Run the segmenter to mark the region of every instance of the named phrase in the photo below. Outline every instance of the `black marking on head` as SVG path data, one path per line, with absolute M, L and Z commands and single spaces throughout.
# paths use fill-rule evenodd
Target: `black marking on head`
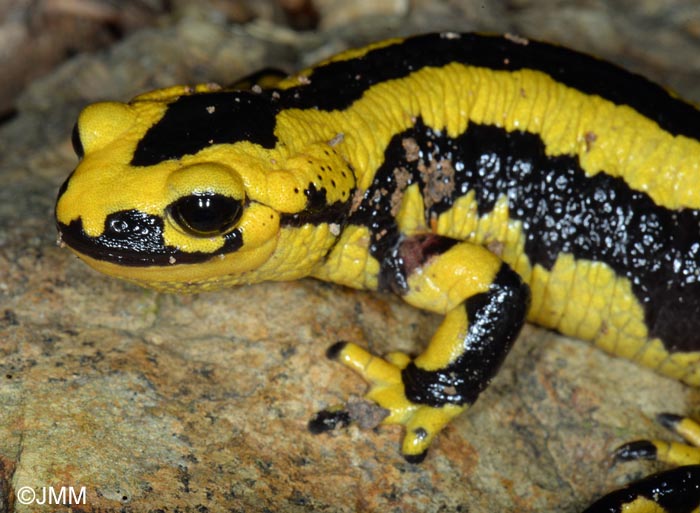
M 66 191 L 75 171 L 72 171 L 70 174 L 62 184 L 59 189 L 57 195 L 57 199 L 56 203 L 58 203 L 58 201 Z
M 266 148 L 274 148 L 278 138 L 274 135 L 275 119 L 278 108 L 267 93 L 233 92 L 225 91 L 182 96 L 169 105 L 163 117 L 150 128 L 139 142 L 131 162 L 135 166 L 150 166 L 166 160 L 175 159 L 194 154 L 214 144 L 231 143 L 242 141 L 248 141 Z
M 307 224 L 312 224 L 316 225 L 326 223 L 334 223 L 343 226 L 347 217 L 350 206 L 350 197 L 345 201 L 338 201 L 331 204 L 327 204 L 326 188 L 317 189 L 312 182 L 304 191 L 307 201 L 305 208 L 300 212 L 292 214 L 281 214 L 280 221 L 281 226 L 288 226 L 297 227 Z
M 134 210 L 126 210 L 111 214 L 106 218 L 104 233 L 96 237 L 91 237 L 84 232 L 81 218 L 73 221 L 67 225 L 59 223 L 59 231 L 64 242 L 79 253 L 98 260 L 112 262 L 119 265 L 139 267 L 148 266 L 166 266 L 174 264 L 192 264 L 206 261 L 217 255 L 229 253 L 238 250 L 243 244 L 243 236 L 238 228 L 224 236 L 225 242 L 222 248 L 213 253 L 193 252 L 185 252 L 164 244 L 163 233 L 163 221 L 160 217 L 150 215 Z
M 362 202 L 354 210 L 348 222 L 369 227 L 371 234 L 370 253 L 381 262 L 388 257 L 400 238 L 395 219 L 395 200 L 410 184 L 417 183 L 426 202 L 426 223 L 449 209 L 457 198 L 474 191 L 480 217 L 492 211 L 501 195 L 507 198 L 510 219 L 522 221 L 526 254 L 532 264 L 539 264 L 550 271 L 560 253 L 571 253 L 575 258 L 606 263 L 618 274 L 631 282 L 633 292 L 642 306 L 650 337 L 660 337 L 668 351 L 698 350 L 697 331 L 700 320 L 700 211 L 687 209 L 675 211 L 656 205 L 647 194 L 633 190 L 623 180 L 602 172 L 587 178 L 575 156 L 547 156 L 543 142 L 537 135 L 518 131 L 510 132 L 494 126 L 471 124 L 466 132 L 453 140 L 442 132 L 426 127 L 420 118 L 414 127 L 394 136 L 385 150 L 384 162 L 377 170 L 373 184 L 365 193 Z M 436 195 L 429 170 L 442 160 L 447 160 L 453 171 L 448 188 Z
M 304 193 L 307 198 L 307 204 L 304 211 L 313 212 L 317 212 L 323 210 L 327 204 L 327 190 L 324 188 L 317 189 L 314 183 L 309 183 L 308 187 L 304 191 Z
M 586 513 L 596 513 L 600 512 L 613 513 L 622 513 L 625 505 L 631 503 L 637 498 L 642 497 L 659 505 L 666 513 L 690 513 L 696 510 L 700 504 L 700 465 L 688 465 L 664 471 L 634 482 L 624 488 L 615 491 L 598 500 L 583 512 Z
M 371 85 L 388 80 L 402 78 L 425 67 L 441 67 L 454 62 L 497 70 L 513 71 L 523 69 L 530 69 L 542 71 L 561 83 L 588 94 L 597 95 L 619 105 L 627 105 L 656 122 L 662 128 L 675 135 L 684 135 L 700 139 L 700 111 L 670 94 L 661 87 L 641 76 L 627 71 L 615 65 L 569 49 L 535 41 L 529 41 L 525 44 L 504 37 L 473 34 L 462 34 L 454 38 L 443 37 L 438 33 L 409 38 L 402 42 L 372 50 L 362 57 L 328 64 L 315 69 L 302 86 L 284 91 L 285 101 L 301 108 L 318 108 L 324 110 L 344 109 L 360 98 Z
M 529 305 L 530 293 L 529 288 L 513 270 L 504 263 L 490 286 L 489 292 L 477 294 L 467 299 L 465 305 L 468 322 L 467 334 L 462 342 L 462 352 L 454 361 L 444 368 L 432 372 L 418 367 L 412 361 L 402 372 L 402 378 L 405 388 L 406 397 L 412 402 L 437 407 L 447 404 L 468 405 L 473 404 L 498 371 L 523 325 Z
M 73 149 L 79 159 L 82 159 L 84 155 L 84 150 L 79 130 L 78 123 L 76 123 L 73 128 L 72 132 L 71 141 Z

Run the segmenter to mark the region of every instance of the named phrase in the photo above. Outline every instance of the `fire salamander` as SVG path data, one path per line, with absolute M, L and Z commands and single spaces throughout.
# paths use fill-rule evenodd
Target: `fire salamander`
M 164 291 L 188 292 L 270 280 L 293 280 L 309 276 L 354 288 L 394 292 L 411 305 L 445 316 L 426 349 L 416 358 L 394 352 L 383 359 L 350 342 L 334 345 L 328 354 L 361 374 L 371 385 L 367 397 L 387 411 L 383 422 L 405 425 L 402 453 L 409 462 L 420 462 L 434 437 L 449 421 L 473 404 L 495 375 L 526 320 L 590 342 L 694 386 L 700 382 L 700 112 L 657 85 L 613 65 L 567 49 L 513 37 L 444 33 L 385 41 L 340 54 L 295 75 L 263 74 L 231 88 L 177 86 L 140 95 L 127 104 L 110 102 L 89 105 L 80 115 L 72 140 L 81 162 L 59 190 L 56 213 L 61 240 L 89 265 L 105 273 Z M 625 449 L 634 457 L 656 457 L 685 465 L 607 497 L 589 511 L 651 511 L 681 513 L 699 510 L 700 466 L 700 456 L 683 458 L 661 442 L 639 442 Z M 312 424 L 317 430 L 346 420 L 346 412 L 324 412 Z

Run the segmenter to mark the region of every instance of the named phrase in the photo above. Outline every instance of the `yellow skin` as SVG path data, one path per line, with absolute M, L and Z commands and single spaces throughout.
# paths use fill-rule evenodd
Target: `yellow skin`
M 456 190 L 458 166 L 436 144 L 431 160 L 410 131 L 422 123 L 431 137 L 456 140 L 478 127 L 494 127 L 506 134 L 535 135 L 551 163 L 570 158 L 579 165 L 583 182 L 606 176 L 665 210 L 700 209 L 700 140 L 682 133 L 672 133 L 636 109 L 562 83 L 542 68 L 499 69 L 510 60 L 498 57 L 493 67 L 457 62 L 422 65 L 391 78 L 366 82 L 363 72 L 345 74 L 330 86 L 339 87 L 337 106 L 331 90 L 318 99 L 328 106 L 304 105 L 305 93 L 322 84 L 326 70 L 354 66 L 382 51 L 401 48 L 418 40 L 391 40 L 343 53 L 286 79 L 266 77 L 250 92 L 223 92 L 215 85 L 179 86 L 147 93 L 127 103 L 107 102 L 88 106 L 79 117 L 76 130 L 84 157 L 59 194 L 55 213 L 64 242 L 84 261 L 101 272 L 164 291 L 187 292 L 272 280 L 293 280 L 308 276 L 355 288 L 393 290 L 411 305 L 445 316 L 425 351 L 415 359 L 395 352 L 383 359 L 349 343 L 334 355 L 372 384 L 367 397 L 389 412 L 383 422 L 407 426 L 401 452 L 411 460 L 421 458 L 438 432 L 472 403 L 496 371 L 524 319 L 593 342 L 605 350 L 636 361 L 694 385 L 700 385 L 700 351 L 672 348 L 651 329 L 634 284 L 616 263 L 561 250 L 550 266 L 528 253 L 528 219 L 515 215 L 509 191 L 496 191 L 493 207 L 485 208 L 477 190 Z M 159 254 L 130 264 L 128 252 L 101 247 L 114 216 L 133 211 L 158 229 Z M 197 233 L 182 225 L 174 207 L 182 198 L 217 196 L 236 211 L 235 222 L 219 232 Z M 175 132 L 186 129 L 168 118 L 190 98 L 196 103 L 202 129 L 237 127 L 228 140 L 215 130 L 196 147 L 197 135 L 183 131 L 183 144 L 195 144 L 194 149 L 178 152 Z M 483 370 L 472 358 L 485 348 L 470 346 L 475 329 L 504 340 L 464 398 L 461 381 L 449 382 L 455 372 L 471 375 Z M 255 106 L 261 98 L 269 102 L 219 125 L 221 110 L 247 102 Z M 400 133 L 403 160 L 393 163 L 386 155 Z M 143 143 L 162 126 L 173 130 L 159 143 Z M 386 226 L 372 224 L 371 210 L 392 216 Z M 136 164 L 143 146 L 150 146 L 146 160 L 162 150 L 163 157 Z M 504 314 L 513 329 L 494 335 Z M 490 312 L 495 316 L 482 326 L 475 312 Z M 361 92 L 347 101 L 342 98 L 358 82 Z M 389 167 L 391 182 L 384 188 L 377 182 Z M 458 40 L 461 36 L 443 33 L 430 41 Z M 390 247 L 381 246 L 392 236 L 397 239 Z M 516 310 L 494 314 L 496 307 Z
M 540 134 L 552 155 L 575 151 L 588 175 L 602 172 L 622 176 L 630 185 L 647 189 L 657 203 L 670 208 L 700 208 L 697 195 L 700 160 L 687 157 L 700 153 L 699 142 L 681 137 L 672 137 L 626 106 L 620 106 L 564 88 L 542 73 L 526 70 L 519 74 L 451 65 L 446 69 L 462 87 L 442 91 L 444 98 L 436 99 L 434 94 L 415 97 L 407 91 L 426 90 L 435 80 L 427 69 L 397 84 L 377 84 L 345 113 L 287 110 L 278 115 L 278 138 L 293 143 L 269 151 L 246 142 L 229 145 L 215 145 L 194 155 L 152 166 L 147 175 L 129 165 L 134 149 L 146 130 L 162 117 L 169 102 L 185 94 L 211 90 L 209 85 L 187 88 L 180 86 L 141 95 L 128 104 L 110 102 L 91 105 L 82 112 L 79 123 L 85 156 L 57 207 L 57 219 L 67 221 L 81 218 L 87 235 L 100 235 L 106 215 L 122 208 L 135 208 L 159 216 L 173 199 L 193 190 L 224 191 L 234 197 L 244 195 L 257 203 L 246 211 L 241 223 L 251 238 L 243 250 L 205 265 L 129 268 L 79 255 L 99 271 L 163 290 L 203 289 L 270 280 L 287 280 L 309 275 L 354 287 L 375 289 L 378 263 L 368 259 L 361 235 L 354 234 L 357 255 L 344 256 L 354 245 L 338 244 L 326 263 L 322 260 L 336 239 L 325 224 L 312 229 L 287 231 L 278 227 L 276 215 L 303 211 L 305 198 L 288 192 L 307 183 L 316 169 L 304 169 L 306 156 L 318 157 L 321 148 L 332 150 L 336 168 L 353 166 L 357 185 L 349 172 L 337 191 L 366 190 L 390 137 L 421 113 L 431 126 L 446 126 L 448 133 L 460 134 L 467 122 L 500 123 L 507 129 L 517 128 Z M 470 238 L 481 244 L 507 239 L 503 256 L 533 289 L 532 321 L 584 339 L 593 339 L 605 350 L 634 359 L 691 384 L 699 384 L 698 352 L 669 355 L 658 341 L 647 341 L 642 311 L 624 279 L 620 280 L 607 265 L 575 259 L 563 253 L 552 271 L 532 266 L 522 251 L 523 237 L 519 223 L 508 220 L 507 208 L 500 208 L 482 218 L 469 214 L 476 207 L 467 195 L 437 219 L 436 233 L 458 239 Z M 186 250 L 210 253 L 222 245 L 222 238 L 192 238 L 168 222 L 164 236 L 166 243 Z M 402 233 L 410 234 L 428 231 L 421 204 L 404 208 L 398 220 Z M 495 97 L 478 94 L 468 106 L 458 92 L 480 81 L 496 84 L 511 95 Z M 622 310 L 610 319 L 617 328 L 601 334 L 601 301 L 609 297 L 604 288 L 615 296 L 610 304 Z M 559 103 L 581 105 L 577 115 L 551 116 Z M 303 266 L 286 269 L 280 264 L 303 247 Z M 200 163 L 217 163 L 217 174 L 208 169 L 210 178 L 201 184 Z M 566 301 L 571 282 L 585 300 L 578 304 Z M 100 190 L 120 190 L 121 202 L 110 195 L 94 194 Z M 455 105 L 453 109 L 438 110 L 420 102 Z M 333 148 L 327 143 L 340 133 L 344 139 Z M 598 136 L 591 148 L 585 141 L 592 131 Z M 655 141 L 636 152 L 640 140 Z M 673 184 L 682 179 L 688 185 L 678 191 Z M 279 88 L 292 86 L 294 78 L 279 84 Z M 366 134 L 372 126 L 372 139 L 354 134 Z M 469 117 L 458 116 L 458 112 L 471 112 Z M 593 302 L 594 308 L 579 307 Z M 260 221 L 273 216 L 268 224 Z

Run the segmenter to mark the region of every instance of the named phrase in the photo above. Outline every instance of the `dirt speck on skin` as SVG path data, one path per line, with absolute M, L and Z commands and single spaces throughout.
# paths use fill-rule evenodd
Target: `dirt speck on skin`
M 366 191 L 358 188 L 354 191 L 351 202 L 350 213 L 351 214 L 357 211 L 362 202 L 364 195 Z
M 405 189 L 406 189 L 410 182 L 411 174 L 406 168 L 402 167 L 394 168 L 393 176 L 396 186 L 391 196 L 390 200 L 391 210 L 390 209 L 391 215 L 395 217 L 398 213 L 400 209 Z
M 586 153 L 590 152 L 593 146 L 593 145 L 597 139 L 597 135 L 593 132 L 590 131 L 586 132 L 584 136 L 584 140 L 586 148 Z
M 447 198 L 451 198 L 455 189 L 455 170 L 450 159 L 440 158 L 437 150 L 433 150 L 433 154 L 426 159 L 415 139 L 411 137 L 402 139 L 402 145 L 407 163 L 418 162 L 417 166 L 423 185 L 423 197 L 425 209 L 429 210 L 433 205 Z M 399 173 L 400 167 L 395 172 L 395 179 L 403 178 Z M 392 197 L 392 213 L 395 206 L 394 201 L 400 199 Z M 397 187 L 397 192 L 402 192 L 405 187 Z
M 407 162 L 413 162 L 417 161 L 420 157 L 420 149 L 415 139 L 411 137 L 402 139 L 402 146 L 404 149 Z
M 503 253 L 504 247 L 505 249 L 505 245 L 504 243 L 500 241 L 495 240 L 486 244 L 487 249 L 493 253 L 494 254 L 500 257 Z
M 421 175 L 421 179 L 425 184 L 423 191 L 424 204 L 426 209 L 430 209 L 435 204 L 452 197 L 455 189 L 455 170 L 450 159 L 441 159 L 439 160 L 431 160 L 428 166 L 422 161 L 418 164 L 418 169 Z

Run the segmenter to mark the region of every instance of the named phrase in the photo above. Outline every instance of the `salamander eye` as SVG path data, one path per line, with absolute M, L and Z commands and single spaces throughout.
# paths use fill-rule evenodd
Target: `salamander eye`
M 74 151 L 78 157 L 78 158 L 82 159 L 84 155 L 84 150 L 80 136 L 78 125 L 78 123 L 76 123 L 73 128 L 71 140 Z
M 209 237 L 223 234 L 233 227 L 240 218 L 243 212 L 243 206 L 242 202 L 233 198 L 219 194 L 193 194 L 179 199 L 170 205 L 169 210 L 172 217 L 179 226 L 189 234 L 200 237 Z

